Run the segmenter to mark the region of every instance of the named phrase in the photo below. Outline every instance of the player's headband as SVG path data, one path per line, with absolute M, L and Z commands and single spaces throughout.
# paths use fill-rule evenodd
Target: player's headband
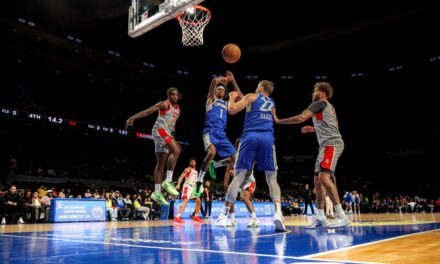
M 216 87 L 216 89 L 220 89 L 225 90 L 225 87 L 221 85 L 220 85 Z

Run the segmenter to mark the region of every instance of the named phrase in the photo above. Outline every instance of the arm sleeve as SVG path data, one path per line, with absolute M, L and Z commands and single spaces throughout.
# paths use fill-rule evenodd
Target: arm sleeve
M 323 111 L 327 105 L 327 103 L 326 102 L 322 100 L 318 100 L 310 104 L 307 109 L 308 109 L 314 114 L 318 113 Z

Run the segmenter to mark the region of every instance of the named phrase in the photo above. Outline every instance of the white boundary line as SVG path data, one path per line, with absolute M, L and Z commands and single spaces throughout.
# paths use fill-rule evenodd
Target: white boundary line
M 432 230 L 419 232 L 400 236 L 389 238 L 371 242 L 366 243 L 347 247 L 328 251 L 314 254 L 312 254 L 300 257 L 300 258 L 307 259 L 311 259 L 309 258 L 320 256 L 337 252 L 339 252 L 361 247 L 380 243 L 384 242 L 398 239 L 412 236 L 417 235 L 428 233 L 440 230 L 440 229 L 434 229 Z
M 226 254 L 241 255 L 252 256 L 265 257 L 286 259 L 297 260 L 305 260 L 305 257 L 282 256 L 276 255 L 260 254 L 245 252 L 224 251 L 216 250 L 195 249 L 183 248 L 164 247 L 150 246 L 137 245 L 116 243 L 104 242 L 90 241 L 67 239 L 50 238 L 44 237 L 28 236 L 24 236 L 4 234 L 0 234 L 0 236 L 7 237 L 17 238 L 38 239 L 56 241 L 73 242 L 89 244 L 96 244 L 118 246 L 140 248 L 159 249 L 164 250 L 185 251 L 196 252 L 213 253 Z M 362 262 L 356 261 L 338 260 L 337 263 L 346 262 L 364 264 L 370 264 L 373 262 Z M 327 260 L 323 259 L 323 260 L 316 259 L 317 262 L 321 261 L 322 263 L 329 262 L 335 262 L 335 260 Z M 306 259 L 309 260 L 315 260 L 313 259 Z

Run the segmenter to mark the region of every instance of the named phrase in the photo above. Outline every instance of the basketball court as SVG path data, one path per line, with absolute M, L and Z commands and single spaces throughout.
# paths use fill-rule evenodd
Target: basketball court
M 247 219 L 238 219 L 238 227 L 224 228 L 214 226 L 211 219 L 202 224 L 195 224 L 188 221 L 184 224 L 176 224 L 171 221 L 70 223 L 60 224 L 1 226 L 0 245 L 2 252 L 0 259 L 2 263 L 80 263 L 89 262 L 112 263 L 295 263 L 440 263 L 440 256 L 436 250 L 440 245 L 440 214 L 382 214 L 378 215 L 352 215 L 353 223 L 349 226 L 335 230 L 323 228 L 311 230 L 305 228 L 311 218 L 302 216 L 288 217 L 286 223 L 288 229 L 287 233 L 275 233 L 270 218 L 262 219 L 260 228 L 246 228 Z
M 312 229 L 305 228 L 313 221 L 313 216 L 287 216 L 285 223 L 287 232 L 275 232 L 271 217 L 260 217 L 260 227 L 247 227 L 250 218 L 237 218 L 238 225 L 233 227 L 219 227 L 214 225 L 215 218 L 206 219 L 203 223 L 195 223 L 184 215 L 186 222 L 182 224 L 167 220 L 132 221 L 82 222 L 42 224 L 0 225 L 0 263 L 192 263 L 235 263 L 239 264 L 266 263 L 421 263 L 440 263 L 440 213 L 421 213 L 348 214 L 351 225 L 334 229 L 323 227 Z M 277 58 L 283 58 L 279 51 L 288 47 L 293 47 L 315 43 L 322 39 L 335 38 L 360 28 L 369 29 L 383 22 L 398 20 L 394 15 L 375 21 L 358 21 L 344 28 L 336 27 L 332 29 L 325 28 L 318 34 L 312 34 L 283 40 L 278 36 L 274 37 L 277 47 L 259 43 L 248 49 L 234 43 L 225 37 L 228 42 L 209 44 L 218 49 L 210 52 L 205 59 L 203 51 L 205 27 L 217 16 L 227 18 L 227 14 L 216 14 L 216 11 L 203 6 L 205 0 L 132 0 L 127 11 L 128 23 L 127 39 L 133 42 L 128 44 L 142 48 L 142 42 L 134 42 L 151 33 L 157 37 L 163 25 L 174 34 L 176 27 L 181 35 L 175 42 L 181 43 L 182 49 L 168 53 L 164 50 L 155 50 L 152 45 L 153 39 L 147 39 L 148 48 L 143 50 L 152 53 L 153 62 L 139 54 L 134 56 L 142 63 L 142 69 L 129 63 L 130 58 L 120 58 L 120 54 L 112 47 L 96 56 L 88 46 L 80 47 L 81 39 L 68 35 L 69 45 L 79 45 L 69 49 L 69 56 L 73 57 L 84 53 L 84 58 L 99 61 L 97 72 L 108 71 L 117 76 L 113 103 L 127 95 L 123 95 L 127 80 L 139 78 L 135 92 L 130 91 L 130 96 L 139 98 L 146 97 L 156 98 L 162 91 L 150 89 L 150 81 L 155 85 L 162 79 L 168 81 L 168 77 L 177 72 L 177 78 L 188 78 L 181 82 L 192 89 L 186 88 L 188 99 L 183 105 L 188 109 L 192 108 L 187 120 L 203 123 L 203 118 L 197 120 L 193 114 L 204 106 L 202 101 L 199 108 L 191 104 L 197 100 L 189 93 L 196 93 L 199 97 L 199 90 L 193 90 L 189 79 L 200 78 L 183 66 L 187 62 L 205 70 L 204 60 L 223 65 L 237 70 L 248 83 L 256 83 L 265 74 L 246 69 L 240 69 L 238 63 L 246 55 L 246 66 L 258 64 L 248 56 L 265 54 L 263 58 L 269 62 L 272 52 L 277 54 Z M 405 155 L 422 156 L 429 152 L 416 145 L 413 149 L 395 147 L 381 150 L 387 154 L 380 156 L 379 161 L 389 162 L 390 166 L 383 173 L 394 174 L 393 161 L 401 158 L 402 148 Z M 103 126 L 87 124 L 87 129 L 99 133 L 115 133 L 115 136 L 133 136 L 133 140 L 151 140 L 151 135 L 122 128 L 122 122 L 120 127 L 101 129 Z M 290 70 L 278 73 L 280 78 L 279 82 L 284 86 L 278 96 L 285 107 L 293 104 L 286 95 L 293 85 L 286 83 L 297 77 Z M 26 33 L 34 28 L 29 22 L 19 24 L 17 34 L 14 22 L 5 23 L 20 37 L 26 37 Z M 345 154 L 351 156 L 353 160 L 348 174 L 356 169 L 360 159 L 364 163 L 375 163 L 379 168 L 380 162 L 365 160 L 374 154 L 359 158 L 354 154 Z M 76 121 L 49 117 L 49 122 L 53 124 L 77 127 Z M 358 146 L 358 153 L 374 144 L 381 145 L 367 135 Z M 307 81 L 325 82 L 330 79 L 324 71 L 318 72 Z M 201 139 L 196 131 L 197 127 L 185 124 L 188 137 L 197 137 L 200 145 Z M 222 75 L 220 66 L 205 66 L 211 71 L 209 77 L 217 77 Z M 45 115 L 39 116 L 23 111 L 28 120 L 36 122 L 45 119 Z M 389 66 L 387 73 L 394 73 L 403 69 L 397 62 Z M 161 69 L 155 65 L 165 62 L 169 68 L 177 67 L 170 72 L 158 73 L 167 67 Z M 352 78 L 365 78 L 363 70 L 356 69 L 351 74 Z M 6 107 L 2 114 L 15 117 L 20 110 L 13 111 Z M 179 52 L 184 59 L 168 63 L 168 56 L 173 57 Z M 96 80 L 94 74 L 87 72 L 86 81 L 92 85 Z M 183 144 L 184 152 L 193 147 L 194 139 Z M 247 15 L 264 19 L 264 14 L 253 14 L 242 14 L 243 24 Z M 298 137 L 285 137 L 288 149 Z M 295 158 L 290 153 L 285 156 L 285 164 L 291 164 Z M 96 101 L 100 101 L 107 90 L 97 91 Z M 113 76 L 109 77 L 102 74 L 101 79 L 105 86 Z M 127 65 L 127 71 L 118 75 L 121 64 Z M 296 158 L 308 160 L 310 155 L 301 153 Z M 345 114 L 357 107 L 353 105 L 347 104 Z M 43 43 L 42 55 L 52 47 Z M 382 97 L 395 99 L 393 92 L 388 92 Z M 46 33 L 36 32 L 47 39 L 55 38 Z M 378 169 L 374 168 L 359 177 L 375 173 Z M 398 141 L 400 130 L 390 137 Z M 369 108 L 363 115 L 363 119 L 370 118 Z M 104 30 L 104 23 L 97 26 L 97 31 Z M 173 47 L 173 42 L 162 43 L 166 47 Z M 287 56 L 282 65 L 288 65 L 290 60 Z M 110 8 L 108 14 L 103 12 L 102 17 L 116 11 Z M 314 147 L 306 144 L 305 153 Z M 378 115 L 383 115 L 387 110 L 381 108 Z M 309 95 L 310 91 L 301 90 L 302 95 Z M 362 124 L 358 124 L 362 133 L 366 125 Z M 154 152 L 152 144 L 146 151 Z M 108 69 L 113 67 L 112 63 L 116 64 L 114 72 Z M 57 67 L 54 71 L 57 77 L 60 73 Z M 277 139 L 277 145 L 283 145 L 283 141 Z M 218 33 L 227 35 L 229 29 Z M 406 170 L 400 163 L 396 167 Z M 401 114 L 406 121 L 408 114 Z M 174 28 L 168 24 L 171 20 L 174 24 Z M 419 162 L 413 167 L 422 167 Z M 203 92 L 203 101 L 206 93 L 206 88 Z M 22 89 L 23 97 L 28 96 Z M 359 105 L 369 105 L 360 101 Z M 87 123 L 80 122 L 85 128 Z M 270 67 L 271 63 L 266 63 L 266 67 Z M 353 91 L 344 91 L 347 95 Z M 364 93 L 358 98 L 365 98 Z M 312 175 L 308 182 L 313 182 Z M 19 58 L 17 64 L 23 63 Z M 240 125 L 243 122 L 233 121 Z M 401 141 L 408 140 L 403 136 Z M 193 53 L 187 49 L 195 49 Z M 383 128 L 389 124 L 384 122 Z M 357 133 L 352 131 L 351 137 Z M 218 61 L 211 60 L 218 57 Z M 303 166 L 307 162 L 301 161 Z M 402 186 L 406 184 L 402 179 Z M 128 153 L 133 156 L 137 153 Z M 416 181 L 410 183 L 417 185 Z M 425 179 L 425 184 L 430 182 Z

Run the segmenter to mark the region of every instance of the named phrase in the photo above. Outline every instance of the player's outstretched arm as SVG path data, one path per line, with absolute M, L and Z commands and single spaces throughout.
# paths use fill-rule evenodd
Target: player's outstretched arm
M 129 126 L 133 126 L 134 121 L 141 118 L 145 117 L 160 110 L 163 110 L 168 109 L 169 106 L 163 101 L 161 101 L 153 106 L 130 117 L 127 119 L 125 128 L 127 129 Z
M 182 173 L 179 178 L 178 181 L 177 185 L 176 186 L 176 190 L 179 190 L 180 188 L 180 186 L 185 176 L 188 172 L 189 168 L 186 168 Z
M 234 91 L 229 93 L 230 100 L 228 106 L 228 110 L 229 114 L 233 115 L 238 113 L 246 108 L 246 107 L 254 102 L 256 98 L 256 94 L 252 93 L 247 94 L 243 98 L 242 94 Z
M 276 108 L 274 107 L 272 107 L 272 111 L 273 119 L 276 124 L 278 124 L 279 120 L 279 119 L 276 112 Z
M 231 83 L 233 87 L 235 92 L 241 93 L 241 91 L 238 85 L 232 72 L 231 71 L 227 71 L 226 74 L 227 77 Z
M 314 133 L 315 132 L 315 128 L 312 126 L 304 126 L 301 128 L 301 132 L 304 134 L 310 133 Z
M 313 112 L 308 109 L 305 109 L 301 114 L 291 117 L 282 119 L 278 119 L 277 124 L 296 124 L 305 122 L 307 120 L 313 116 Z

